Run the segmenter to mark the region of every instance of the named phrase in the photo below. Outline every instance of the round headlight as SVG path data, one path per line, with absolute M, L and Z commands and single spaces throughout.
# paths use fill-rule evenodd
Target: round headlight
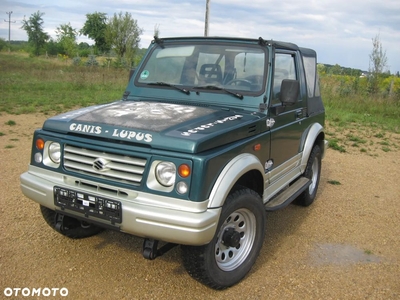
M 172 186 L 175 182 L 176 174 L 176 165 L 171 162 L 161 162 L 156 166 L 155 171 L 155 173 L 157 181 L 162 185 L 168 187 Z
M 61 153 L 61 148 L 59 143 L 56 143 L 54 142 L 50 144 L 48 148 L 48 154 L 50 158 L 54 163 L 58 164 L 60 163 Z

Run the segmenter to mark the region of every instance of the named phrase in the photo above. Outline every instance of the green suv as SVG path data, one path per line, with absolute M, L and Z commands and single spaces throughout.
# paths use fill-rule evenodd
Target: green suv
M 324 107 L 320 95 L 315 51 L 289 43 L 260 39 L 187 37 L 183 38 L 155 38 L 139 66 L 132 73 L 122 99 L 107 104 L 83 108 L 50 118 L 34 134 L 29 169 L 21 177 L 21 189 L 26 196 L 39 204 L 44 219 L 53 229 L 70 238 L 80 238 L 92 236 L 105 228 L 120 231 L 144 238 L 143 256 L 148 259 L 154 259 L 176 245 L 181 245 L 184 265 L 191 276 L 212 288 L 221 289 L 234 285 L 246 276 L 256 259 L 264 241 L 266 212 L 283 208 L 294 201 L 303 206 L 309 206 L 316 197 L 321 171 L 321 162 L 327 146 L 324 131 Z

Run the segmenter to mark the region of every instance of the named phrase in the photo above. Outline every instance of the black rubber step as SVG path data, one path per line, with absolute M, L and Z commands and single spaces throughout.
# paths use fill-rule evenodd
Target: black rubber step
M 311 183 L 311 180 L 305 177 L 301 177 L 288 188 L 265 204 L 265 209 L 268 211 L 275 211 L 281 209 L 285 207 L 295 200 L 302 192 L 308 188 Z

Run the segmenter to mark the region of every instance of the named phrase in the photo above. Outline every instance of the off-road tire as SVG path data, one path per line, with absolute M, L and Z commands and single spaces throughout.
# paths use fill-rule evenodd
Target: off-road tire
M 49 226 L 55 230 L 63 235 L 73 239 L 77 239 L 90 237 L 99 233 L 105 229 L 94 225 L 68 216 L 63 215 L 64 221 L 64 228 L 60 231 L 56 229 L 56 217 L 57 213 L 49 208 L 40 205 L 40 210 L 44 219 Z
M 223 289 L 231 286 L 243 279 L 252 267 L 259 253 L 263 243 L 265 234 L 265 223 L 266 215 L 262 200 L 256 192 L 247 188 L 242 188 L 231 193 L 223 206 L 218 226 L 215 235 L 209 244 L 202 246 L 182 246 L 183 263 L 187 271 L 193 278 L 210 287 L 216 289 Z
M 307 206 L 311 205 L 314 201 L 316 196 L 319 184 L 321 171 L 321 159 L 322 155 L 320 147 L 318 145 L 314 145 L 309 157 L 307 164 L 306 169 L 303 175 L 305 177 L 311 179 L 311 183 L 309 187 L 296 199 L 295 203 L 302 206 Z

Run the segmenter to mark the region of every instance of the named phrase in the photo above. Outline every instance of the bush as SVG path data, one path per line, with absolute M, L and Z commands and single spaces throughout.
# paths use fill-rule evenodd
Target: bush
M 88 66 L 98 66 L 99 64 L 97 60 L 96 61 L 96 56 L 94 55 L 89 55 L 89 59 L 86 61 L 85 65 Z
M 113 60 L 113 66 L 116 68 L 120 68 L 129 69 L 131 68 L 131 64 L 128 60 L 123 57 L 123 58 L 118 57 L 116 60 Z
M 72 63 L 73 61 L 73 65 L 80 65 L 81 63 L 81 59 L 78 55 L 77 57 L 74 57 Z
M 90 53 L 91 55 L 92 50 L 88 48 L 89 49 L 80 49 L 78 52 L 80 57 L 89 57 Z
M 50 40 L 46 45 L 46 50 L 47 54 L 51 56 L 55 56 L 59 54 L 60 53 L 64 53 L 63 47 L 59 43 L 52 40 Z
M 6 49 L 7 45 L 6 41 L 2 38 L 0 38 L 0 51 L 4 49 Z

